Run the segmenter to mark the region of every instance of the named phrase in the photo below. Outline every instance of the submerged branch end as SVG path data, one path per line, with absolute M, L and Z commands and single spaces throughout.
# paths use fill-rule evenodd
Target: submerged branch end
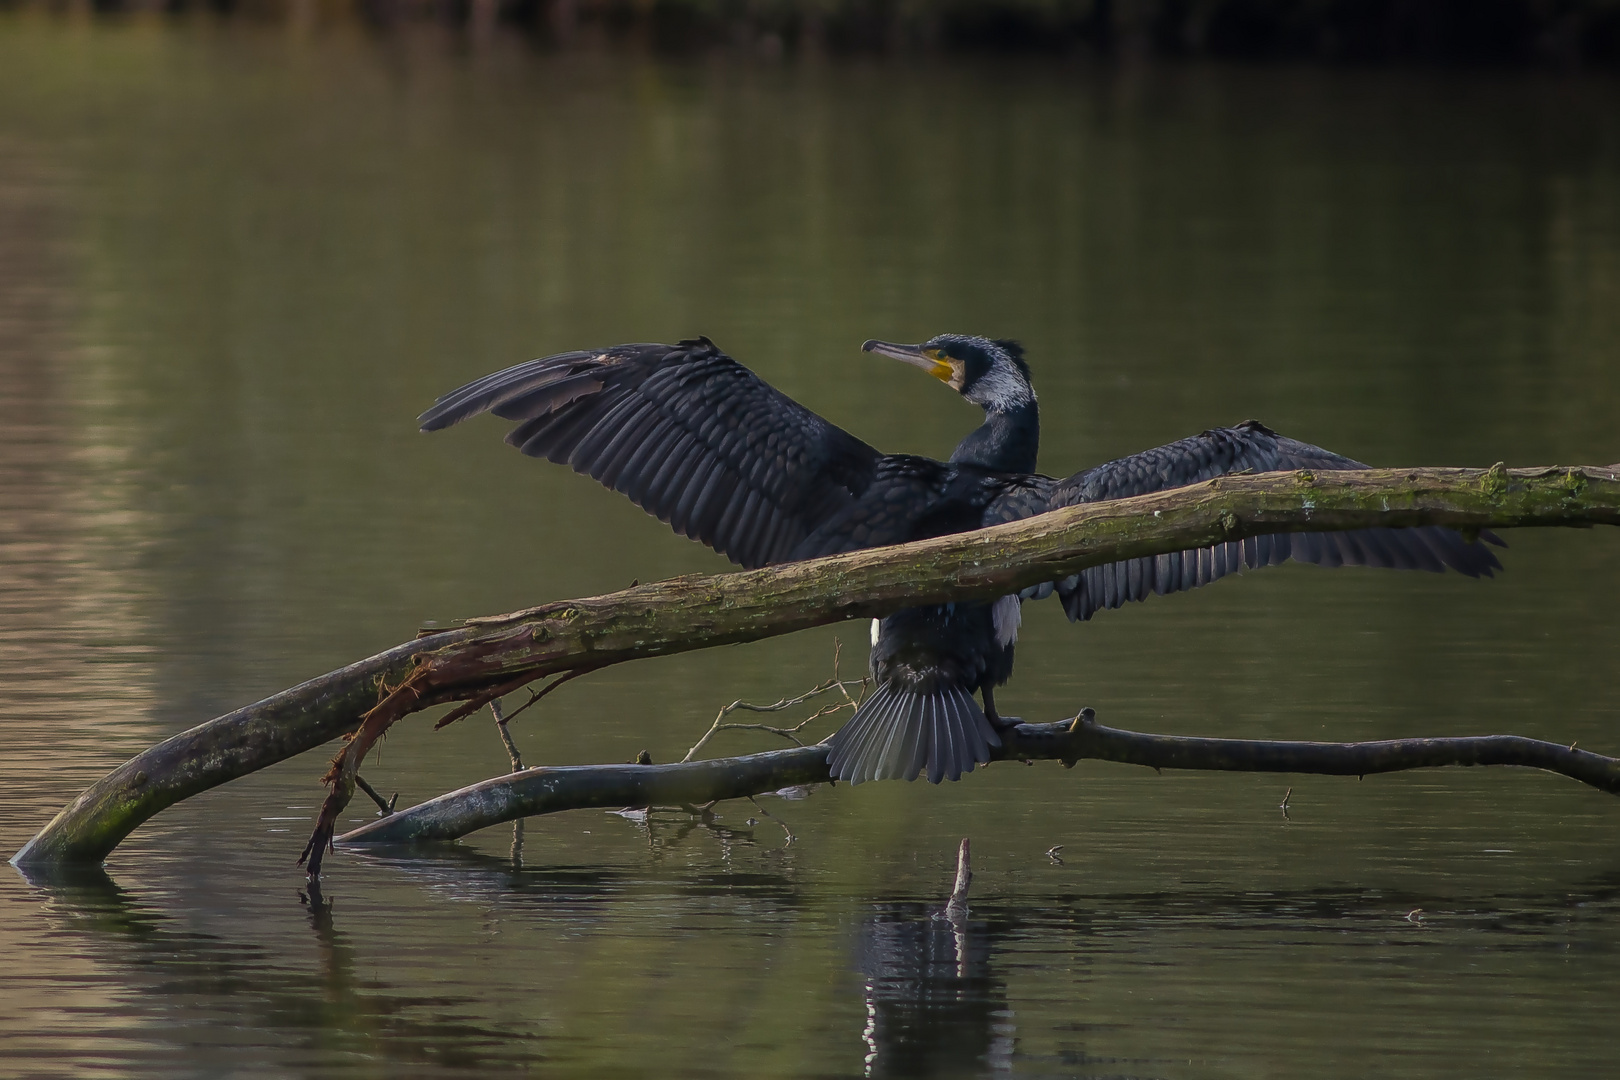
M 945 916 L 954 922 L 965 919 L 968 914 L 968 891 L 972 881 L 972 874 L 970 866 L 970 839 L 963 837 L 959 846 L 956 873 L 952 892 L 945 909 Z

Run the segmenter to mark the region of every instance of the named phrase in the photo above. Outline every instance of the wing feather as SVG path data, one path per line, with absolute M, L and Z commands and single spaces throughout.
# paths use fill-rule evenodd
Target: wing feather
M 672 448 L 680 437 L 681 431 L 675 423 L 666 418 L 660 420 L 657 426 L 625 464 L 614 488 L 624 494 L 636 505 L 645 507 L 649 488 Z
M 645 442 L 662 419 L 650 403 L 627 402 L 607 414 L 575 450 L 571 458 L 585 465 L 582 470 L 610 489 L 614 488 L 621 470 L 630 455 Z
M 694 501 L 688 524 L 689 528 L 688 535 L 705 543 L 710 543 L 717 520 L 736 485 L 737 481 L 734 474 L 722 469 L 713 469 L 705 475 L 700 472 L 694 475 L 693 484 L 703 481 Z
M 1490 576 L 1502 566 L 1486 543 L 1505 547 L 1498 537 L 1485 531 L 1475 543 L 1449 528 L 1423 527 L 1404 529 L 1384 528 L 1327 533 L 1270 534 L 1162 556 L 1152 556 L 1090 568 L 1055 586 L 1071 619 L 1089 619 L 1095 612 L 1156 595 L 1197 588 L 1241 570 L 1294 560 L 1329 567 L 1360 565 L 1392 569 L 1453 570 L 1471 577 Z M 1077 473 L 1067 479 L 1034 483 L 1004 495 L 987 511 L 987 525 L 1065 506 L 1128 497 L 1196 483 L 1233 472 L 1305 469 L 1366 469 L 1366 464 L 1278 434 L 1252 420 L 1232 428 L 1216 429 Z
M 702 338 L 671 345 L 638 344 L 560 354 L 530 361 L 475 380 L 441 398 L 418 419 L 424 431 L 438 430 L 487 411 L 516 423 L 506 440 L 526 454 L 565 464 L 626 495 L 651 514 L 749 567 L 784 559 L 825 521 L 851 506 L 871 482 L 881 455 L 874 449 L 789 399 Z
M 695 461 L 695 442 L 685 429 L 675 424 L 673 437 L 661 450 L 658 463 L 646 486 L 646 502 L 637 505 L 659 504 L 668 509 L 675 492 L 679 490 L 675 485 L 675 479 L 682 469 Z M 669 520 L 666 513 L 664 520 Z
M 697 496 L 701 493 L 707 476 L 699 469 L 704 460 L 696 450 L 698 444 L 694 438 L 691 442 L 691 454 L 681 465 L 672 481 L 668 498 L 671 514 L 668 524 L 678 533 L 691 537 L 690 520 Z

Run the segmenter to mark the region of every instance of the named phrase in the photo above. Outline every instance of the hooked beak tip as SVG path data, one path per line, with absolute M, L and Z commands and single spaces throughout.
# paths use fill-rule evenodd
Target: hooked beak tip
M 911 363 L 916 363 L 924 359 L 921 346 L 916 345 L 900 344 L 874 339 L 869 339 L 861 345 L 863 351 L 902 360 Z
M 889 357 L 922 369 L 942 381 L 948 382 L 953 378 L 954 369 L 951 364 L 939 358 L 937 354 L 926 351 L 922 345 L 902 345 L 873 339 L 863 343 L 863 351 Z

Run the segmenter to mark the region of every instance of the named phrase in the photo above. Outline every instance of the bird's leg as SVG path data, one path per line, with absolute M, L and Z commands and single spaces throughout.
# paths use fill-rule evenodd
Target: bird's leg
M 995 708 L 993 689 L 990 685 L 983 685 L 980 690 L 984 703 L 984 710 L 987 718 L 993 726 L 999 729 L 1005 729 L 1017 726 L 1022 722 L 1020 717 L 1001 717 Z

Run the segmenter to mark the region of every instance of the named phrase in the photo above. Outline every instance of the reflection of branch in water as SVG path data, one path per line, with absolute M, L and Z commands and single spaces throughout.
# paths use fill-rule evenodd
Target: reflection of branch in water
M 172 1052 L 177 1047 L 203 1048 L 185 1057 L 194 1070 L 202 1060 L 218 1065 L 214 1052 L 227 1049 L 236 1032 L 266 1057 L 254 1062 L 266 1072 L 294 1074 L 308 1069 L 311 1046 L 342 1060 L 366 1059 L 384 1074 L 413 1075 L 423 1061 L 450 1058 L 479 1073 L 522 1071 L 540 1064 L 541 1056 L 529 1032 L 473 1020 L 450 1005 L 439 987 L 397 989 L 379 981 L 356 978 L 353 948 L 334 924 L 332 903 L 311 880 L 300 895 L 323 958 L 320 970 L 288 962 L 284 944 L 269 946 L 192 929 L 184 907 L 171 915 L 172 900 L 146 901 L 122 888 L 98 866 L 72 874 L 27 875 L 30 884 L 51 895 L 55 932 L 75 943 L 68 946 L 126 988 L 125 1006 L 135 1022 L 149 1025 L 149 1038 Z M 88 1074 L 105 1063 L 95 1043 L 80 1042 L 55 1059 L 77 1074 Z M 222 993 L 221 987 L 248 988 L 246 993 Z
M 719 824 L 711 812 L 653 808 L 632 819 L 647 830 L 650 848 L 658 855 L 675 850 L 682 842 L 695 833 L 712 837 L 719 845 L 722 858 L 729 861 L 735 846 L 755 846 L 757 840 L 751 827 L 741 829 Z M 671 836 L 667 831 L 654 836 L 654 823 L 664 817 L 676 817 L 678 821 Z
M 784 846 L 792 845 L 797 839 L 788 824 L 782 819 L 771 813 L 760 804 L 756 796 L 749 796 L 749 800 L 763 816 L 776 822 L 783 830 L 785 834 Z M 750 818 L 750 824 L 754 823 Z
M 329 1001 L 342 999 L 353 994 L 352 978 L 353 964 L 352 954 L 336 930 L 333 914 L 333 901 L 324 897 L 318 877 L 307 880 L 306 891 L 298 892 L 299 899 L 309 910 L 311 927 L 319 944 L 325 977 L 324 981 L 326 996 Z
M 862 927 L 858 948 L 858 965 L 865 979 L 866 1024 L 861 1036 L 866 1045 L 864 1073 L 871 1077 L 961 1074 L 965 1062 L 977 1062 L 993 1073 L 1011 1070 L 1014 1036 L 1003 983 L 991 973 L 988 926 L 970 922 L 966 896 L 971 879 L 967 839 L 959 847 L 955 884 L 946 905 L 931 915 L 913 905 L 880 905 Z
M 299 900 L 309 909 L 312 927 L 323 943 L 331 936 L 334 930 L 332 919 L 332 901 L 324 898 L 319 879 L 312 879 L 306 883 L 306 890 L 298 892 Z
M 654 836 L 655 815 L 680 814 L 685 825 L 678 833 L 676 842 L 690 834 L 694 827 L 701 826 L 721 840 L 723 853 L 729 858 L 731 840 L 736 839 L 748 844 L 754 843 L 753 828 L 759 823 L 753 817 L 746 821 L 747 831 L 716 825 L 716 816 L 713 809 L 718 799 L 699 805 L 685 803 L 675 806 L 630 806 L 609 812 L 635 824 L 645 831 L 650 849 L 656 851 L 661 841 Z M 752 794 L 748 799 L 762 815 L 776 822 L 785 833 L 784 848 L 793 844 L 797 838 L 784 820 L 769 812 Z M 783 788 L 771 793 L 791 801 L 807 798 L 815 785 L 801 785 Z M 654 763 L 648 751 L 641 750 L 634 764 L 649 766 Z

